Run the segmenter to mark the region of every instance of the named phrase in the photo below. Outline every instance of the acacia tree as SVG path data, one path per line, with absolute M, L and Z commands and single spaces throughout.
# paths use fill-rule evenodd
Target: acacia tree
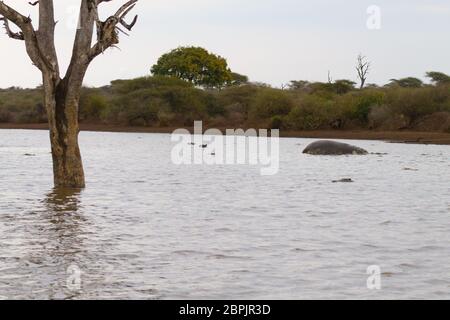
M 413 77 L 406 77 L 408 78 L 396 79 L 390 79 L 390 84 L 389 82 L 388 86 L 398 86 L 406 88 L 419 88 L 423 86 L 423 81 L 417 78 Z
M 126 16 L 134 7 L 139 0 L 129 0 L 118 9 L 115 14 L 101 22 L 98 13 L 99 5 L 112 0 L 81 0 L 78 25 L 73 46 L 72 57 L 68 69 L 62 78 L 55 47 L 55 28 L 54 5 L 53 0 L 41 0 L 28 3 L 33 6 L 39 6 L 39 22 L 38 29 L 35 28 L 30 18 L 20 13 L 0 0 L 0 19 L 3 23 L 8 36 L 13 39 L 24 41 L 26 50 L 32 62 L 42 73 L 44 96 L 44 102 L 48 118 L 53 161 L 54 183 L 56 187 L 83 188 L 85 184 L 84 172 L 78 142 L 79 125 L 78 120 L 80 94 L 84 77 L 92 60 L 109 48 L 119 43 L 118 34 L 121 26 L 131 31 L 137 20 L 136 15 L 130 24 L 124 20 Z M 94 29 L 96 29 L 96 42 L 93 41 Z M 18 28 L 17 32 L 11 28 L 11 24 Z
M 436 85 L 450 84 L 450 76 L 441 72 L 431 71 L 426 73 L 426 77 L 431 79 L 431 81 Z

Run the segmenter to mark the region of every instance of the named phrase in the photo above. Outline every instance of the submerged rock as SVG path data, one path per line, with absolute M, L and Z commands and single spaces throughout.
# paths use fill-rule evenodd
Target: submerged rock
M 411 168 L 405 167 L 407 168 L 403 168 L 404 171 L 420 171 L 417 169 Z
M 331 182 L 336 183 L 353 183 L 354 181 L 350 178 L 346 178 L 338 180 L 334 180 Z
M 368 153 L 367 151 L 361 148 L 344 143 L 337 142 L 333 141 L 323 140 L 312 143 L 306 147 L 303 153 L 313 155 L 367 155 Z
M 378 152 L 374 153 L 369 153 L 372 155 L 378 155 L 379 156 L 388 155 L 388 153 L 383 153 Z

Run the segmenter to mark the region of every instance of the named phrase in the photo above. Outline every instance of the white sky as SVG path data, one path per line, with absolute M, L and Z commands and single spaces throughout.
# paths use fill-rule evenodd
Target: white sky
M 227 0 L 141 0 L 134 11 L 141 17 L 130 37 L 121 36 L 120 50 L 112 49 L 96 59 L 89 69 L 85 84 L 91 86 L 104 85 L 115 79 L 145 76 L 161 54 L 182 45 L 202 46 L 227 58 L 230 66 L 234 71 L 248 75 L 251 80 L 264 82 L 279 86 L 292 80 L 326 81 L 328 69 L 334 79 L 346 79 L 357 80 L 354 66 L 358 53 L 363 53 L 373 62 L 373 68 L 368 81 L 383 84 L 394 78 L 412 76 L 423 78 L 425 71 L 435 70 L 450 73 L 450 1 L 444 0 Z M 26 55 L 23 42 L 9 39 L 2 31 L 0 35 L 0 87 L 18 86 L 33 87 L 41 83 L 40 74 Z M 57 14 L 57 46 L 63 71 L 69 60 L 80 0 L 59 0 L 55 2 Z M 367 28 L 367 8 L 371 5 L 377 5 L 381 10 L 381 30 L 371 30 Z M 25 0 L 5 0 L 4 2 L 31 16 L 36 23 L 36 8 L 30 7 Z M 116 0 L 102 5 L 101 13 L 104 18 L 126 0 Z

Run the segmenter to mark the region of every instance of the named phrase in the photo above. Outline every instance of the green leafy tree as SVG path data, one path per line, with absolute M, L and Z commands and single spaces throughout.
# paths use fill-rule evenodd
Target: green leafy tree
M 423 86 L 423 82 L 420 79 L 412 77 L 406 77 L 408 78 L 396 79 L 391 79 L 389 85 L 392 86 L 398 86 L 406 88 L 419 88 Z
M 333 82 L 330 77 L 330 82 L 322 83 L 324 82 L 319 82 L 309 83 L 311 82 L 301 80 L 297 81 L 290 81 L 290 84 L 288 86 L 290 90 L 307 92 L 309 93 L 326 92 L 332 94 L 336 93 L 337 94 L 345 94 L 355 89 L 355 82 L 345 79 L 337 80 Z
M 308 89 L 310 84 L 308 81 L 300 80 L 291 80 L 289 84 L 289 89 L 292 90 L 303 90 L 303 91 Z
M 450 76 L 444 73 L 440 72 L 436 72 L 432 71 L 433 72 L 428 72 L 426 73 L 426 77 L 430 78 L 433 83 L 437 85 L 448 84 L 450 83 Z
M 160 57 L 157 63 L 152 67 L 151 71 L 154 75 L 165 76 L 170 76 L 185 80 L 195 85 L 210 88 L 220 88 L 229 83 L 233 80 L 231 71 L 228 66 L 226 59 L 211 53 L 204 49 L 199 47 L 180 47 Z
M 352 81 L 343 79 L 344 80 L 336 80 L 334 84 L 333 85 L 334 89 L 337 94 L 345 94 L 355 89 L 355 85 L 356 83 Z
M 232 72 L 231 74 L 231 78 L 230 85 L 233 86 L 238 86 L 246 84 L 248 84 L 249 80 L 249 78 L 245 75 L 240 74 L 238 73 Z

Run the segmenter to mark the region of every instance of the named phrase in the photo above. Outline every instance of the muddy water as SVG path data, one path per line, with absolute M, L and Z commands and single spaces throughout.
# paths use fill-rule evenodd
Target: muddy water
M 88 187 L 84 190 L 53 190 L 50 152 L 47 132 L 0 130 L 0 299 L 92 299 L 99 298 L 170 299 L 239 298 L 252 299 L 351 298 L 362 299 L 423 298 L 450 299 L 450 148 L 446 146 L 404 145 L 361 140 L 355 144 L 372 152 L 388 154 L 351 157 L 316 157 L 304 155 L 300 151 L 312 140 L 302 139 L 282 139 L 280 147 L 280 172 L 273 176 L 261 176 L 259 168 L 250 166 L 174 166 L 170 157 L 170 135 L 117 133 L 82 133 L 80 139 L 85 165 Z M 372 265 L 380 266 L 382 290 L 368 290 L 366 269 Z M 342 178 L 351 178 L 354 183 L 331 183 Z

